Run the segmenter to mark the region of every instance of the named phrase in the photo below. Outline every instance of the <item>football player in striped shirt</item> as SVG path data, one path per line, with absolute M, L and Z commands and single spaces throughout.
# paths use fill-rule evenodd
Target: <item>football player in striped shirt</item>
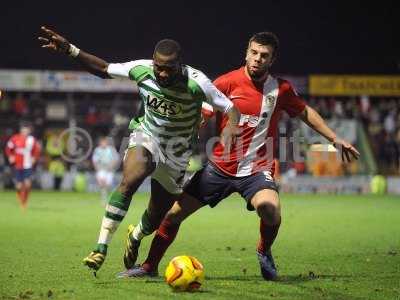
M 13 166 L 15 175 L 15 184 L 19 203 L 22 210 L 26 210 L 31 189 L 32 183 L 33 168 L 40 156 L 41 148 L 39 143 L 34 136 L 31 136 L 32 128 L 29 122 L 21 122 L 19 133 L 13 135 L 6 144 L 5 153 L 11 165 Z
M 148 60 L 136 60 L 124 63 L 110 63 L 77 48 L 60 35 L 46 27 L 42 27 L 43 36 L 38 39 L 43 43 L 42 47 L 71 56 L 90 72 L 102 78 L 128 78 L 137 83 L 139 95 L 144 103 L 144 116 L 138 121 L 132 119 L 130 127 L 132 131 L 123 164 L 123 178 L 116 190 L 111 193 L 101 225 L 97 246 L 83 261 L 91 269 L 98 270 L 104 262 L 111 239 L 127 212 L 133 195 L 146 177 L 151 175 L 151 195 L 148 206 L 138 226 L 128 235 L 128 249 L 136 249 L 142 236 L 150 234 L 158 227 L 163 217 L 181 193 L 187 165 L 192 154 L 192 148 L 198 137 L 198 130 L 201 119 L 202 101 L 207 102 L 215 109 L 227 115 L 229 120 L 225 130 L 221 135 L 221 142 L 225 145 L 230 144 L 236 135 L 238 128 L 239 112 L 228 98 L 220 92 L 202 72 L 181 63 L 181 47 L 175 40 L 165 39 L 158 42 L 153 53 L 153 58 Z M 124 259 L 125 264 L 129 269 L 136 259 L 129 250 Z
M 226 147 L 220 143 L 216 144 L 205 168 L 197 172 L 185 188 L 182 196 L 166 215 L 153 239 L 148 256 L 144 263 L 119 274 L 120 277 L 133 277 L 154 276 L 158 274 L 158 265 L 165 252 L 176 236 L 180 224 L 185 218 L 205 205 L 213 207 L 232 193 L 237 192 L 245 199 L 247 209 L 256 211 L 260 219 L 260 236 L 256 252 L 263 278 L 267 280 L 277 279 L 277 272 L 271 249 L 281 223 L 281 210 L 277 186 L 274 180 L 274 150 L 279 144 L 277 131 L 278 123 L 282 112 L 286 112 L 290 117 L 297 117 L 327 139 L 342 151 L 343 161 L 350 161 L 351 157 L 357 159 L 360 154 L 352 145 L 338 137 L 326 124 L 319 114 L 302 100 L 288 81 L 271 75 L 269 69 L 277 55 L 279 42 L 275 34 L 268 32 L 260 32 L 251 37 L 248 44 L 245 66 L 227 73 L 216 79 L 214 83 L 235 105 L 242 112 L 239 124 L 241 131 L 229 153 L 226 153 Z M 227 125 L 228 118 L 225 113 L 216 112 L 208 105 L 204 105 L 204 115 L 210 117 L 216 113 L 218 131 L 222 132 Z M 138 248 L 135 252 L 137 258 Z

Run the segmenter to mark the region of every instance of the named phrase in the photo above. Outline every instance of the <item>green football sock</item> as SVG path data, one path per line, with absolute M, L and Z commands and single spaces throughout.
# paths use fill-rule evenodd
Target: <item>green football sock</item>
M 143 214 L 141 220 L 137 226 L 135 228 L 132 234 L 132 237 L 137 240 L 141 240 L 143 237 L 151 234 L 156 230 L 155 226 L 151 223 L 147 209 L 146 209 Z
M 97 252 L 99 252 L 103 254 L 107 254 L 107 251 L 108 245 L 104 244 L 97 244 L 97 246 L 95 250 Z
M 110 242 L 114 233 L 117 229 L 119 225 L 124 218 L 129 208 L 130 203 L 132 199 L 126 197 L 118 191 L 114 190 L 110 195 L 109 201 L 106 207 L 105 215 L 104 215 L 101 226 L 98 242 L 98 248 L 105 247 L 101 245 L 108 245 Z

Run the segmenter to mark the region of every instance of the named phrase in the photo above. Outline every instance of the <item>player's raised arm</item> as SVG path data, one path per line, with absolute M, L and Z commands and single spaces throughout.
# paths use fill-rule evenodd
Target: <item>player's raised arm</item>
M 49 49 L 53 51 L 65 54 L 70 56 L 74 58 L 89 72 L 99 77 L 104 78 L 111 78 L 107 71 L 109 63 L 100 58 L 81 50 L 72 44 L 66 39 L 62 36 L 54 31 L 44 26 L 41 27 L 41 32 L 43 36 L 39 36 L 38 40 L 43 43 L 41 47 Z
M 330 129 L 318 112 L 314 110 L 314 109 L 307 105 L 304 110 L 299 116 L 302 120 L 304 122 L 310 127 L 319 133 L 331 142 L 332 142 L 335 147 L 342 151 L 342 160 L 345 162 L 350 162 L 351 160 L 350 154 L 354 159 L 358 159 L 360 155 L 359 151 L 352 145 L 346 141 L 338 137 L 332 129 Z

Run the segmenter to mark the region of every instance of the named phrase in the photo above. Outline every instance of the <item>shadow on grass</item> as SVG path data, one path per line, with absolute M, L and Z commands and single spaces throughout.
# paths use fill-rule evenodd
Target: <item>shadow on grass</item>
M 114 285 L 119 283 L 123 283 L 123 284 L 127 283 L 131 284 L 133 282 L 141 283 L 158 284 L 162 283 L 163 284 L 165 283 L 164 279 L 162 277 L 150 278 L 152 279 L 146 278 L 137 278 L 134 277 L 130 278 L 117 278 L 114 280 L 104 281 L 100 281 L 94 282 L 94 284 L 99 285 Z
M 302 283 L 315 280 L 324 280 L 326 279 L 334 281 L 339 280 L 344 278 L 348 278 L 352 277 L 351 275 L 325 274 L 326 275 L 322 274 L 315 275 L 314 273 L 310 273 L 307 275 L 303 274 L 295 275 L 285 275 L 279 276 L 277 281 L 275 282 L 286 284 L 293 284 Z
M 249 281 L 259 282 L 263 282 L 267 281 L 263 279 L 261 275 L 244 275 L 240 276 L 224 276 L 206 277 L 206 280 L 211 280 L 209 281 L 218 280 L 223 280 L 240 281 L 244 282 Z M 277 280 L 271 282 L 277 283 L 290 284 L 292 284 L 303 283 L 314 279 L 303 276 L 287 275 L 289 276 L 279 276 Z
M 210 281 L 216 280 L 214 281 L 223 280 L 242 281 L 264 281 L 262 277 L 261 276 L 253 275 L 243 275 L 239 276 L 237 275 L 234 275 L 230 276 L 211 276 L 213 277 L 206 276 L 205 280 L 206 279 L 207 281 L 211 280 Z
M 159 284 L 166 285 L 166 283 L 163 277 L 156 277 L 151 279 L 147 278 L 125 278 L 116 280 L 104 281 L 100 281 L 93 283 L 96 285 L 107 287 L 112 286 L 130 284 L 131 286 L 132 282 L 134 282 L 142 284 Z M 202 286 L 199 290 L 189 291 L 175 291 L 171 289 L 169 289 L 172 294 L 174 295 L 185 294 L 201 294 L 210 296 L 215 293 L 212 291 L 205 289 Z M 161 290 L 162 293 L 164 293 L 164 290 Z M 2 300 L 1 297 L 0 300 Z
M 190 294 L 208 294 L 210 296 L 212 294 L 216 294 L 211 291 L 200 288 L 199 290 L 191 291 L 187 292 L 189 291 L 172 291 L 171 289 L 171 293 L 174 295 L 187 294 L 189 293 Z
M 345 278 L 350 278 L 354 276 L 348 275 L 328 275 L 330 274 L 324 275 L 319 275 L 311 274 L 307 275 L 303 274 L 298 275 L 283 275 L 279 276 L 277 280 L 273 281 L 273 282 L 285 284 L 297 284 L 315 280 L 324 280 L 326 279 L 334 281 L 339 280 Z M 233 275 L 231 276 L 206 276 L 206 280 L 222 280 L 243 281 L 257 281 L 264 282 L 265 280 L 259 275 Z

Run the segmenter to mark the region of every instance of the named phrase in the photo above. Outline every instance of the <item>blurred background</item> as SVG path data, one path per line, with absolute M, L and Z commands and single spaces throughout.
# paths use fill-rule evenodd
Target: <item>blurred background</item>
M 341 164 L 335 152 L 314 151 L 310 144 L 327 142 L 312 133 L 296 119 L 283 116 L 279 131 L 282 138 L 281 151 L 276 154 L 280 161 L 277 177 L 284 192 L 338 193 L 400 193 L 400 57 L 398 16 L 393 1 L 382 1 L 369 4 L 348 1 L 344 3 L 300 2 L 233 2 L 227 3 L 197 2 L 129 3 L 99 2 L 61 3 L 20 1 L 7 3 L 0 11 L 0 89 L 2 93 L 0 103 L 0 189 L 13 188 L 11 169 L 4 155 L 4 149 L 8 140 L 18 129 L 19 121 L 30 120 L 34 126 L 34 135 L 42 144 L 42 152 L 34 177 L 34 188 L 96 191 L 93 166 L 91 162 L 92 147 L 73 129 L 78 127 L 87 131 L 94 146 L 102 136 L 108 136 L 122 156 L 127 142 L 129 121 L 139 113 L 140 105 L 136 86 L 130 82 L 100 79 L 81 71 L 78 65 L 69 58 L 41 49 L 37 40 L 40 26 L 45 25 L 57 31 L 77 46 L 110 62 L 120 62 L 151 57 L 155 43 L 162 38 L 173 38 L 180 42 L 184 50 L 184 62 L 203 71 L 212 79 L 243 64 L 247 41 L 254 32 L 271 31 L 277 34 L 281 43 L 278 59 L 272 69 L 273 74 L 289 80 L 309 104 L 317 110 L 340 135 L 356 145 L 362 154 L 360 161 L 347 165 Z M 214 135 L 215 125 L 212 121 L 201 134 L 201 139 L 190 167 L 194 172 L 205 160 L 204 150 L 207 140 Z M 76 160 L 73 155 L 88 150 L 83 160 Z

